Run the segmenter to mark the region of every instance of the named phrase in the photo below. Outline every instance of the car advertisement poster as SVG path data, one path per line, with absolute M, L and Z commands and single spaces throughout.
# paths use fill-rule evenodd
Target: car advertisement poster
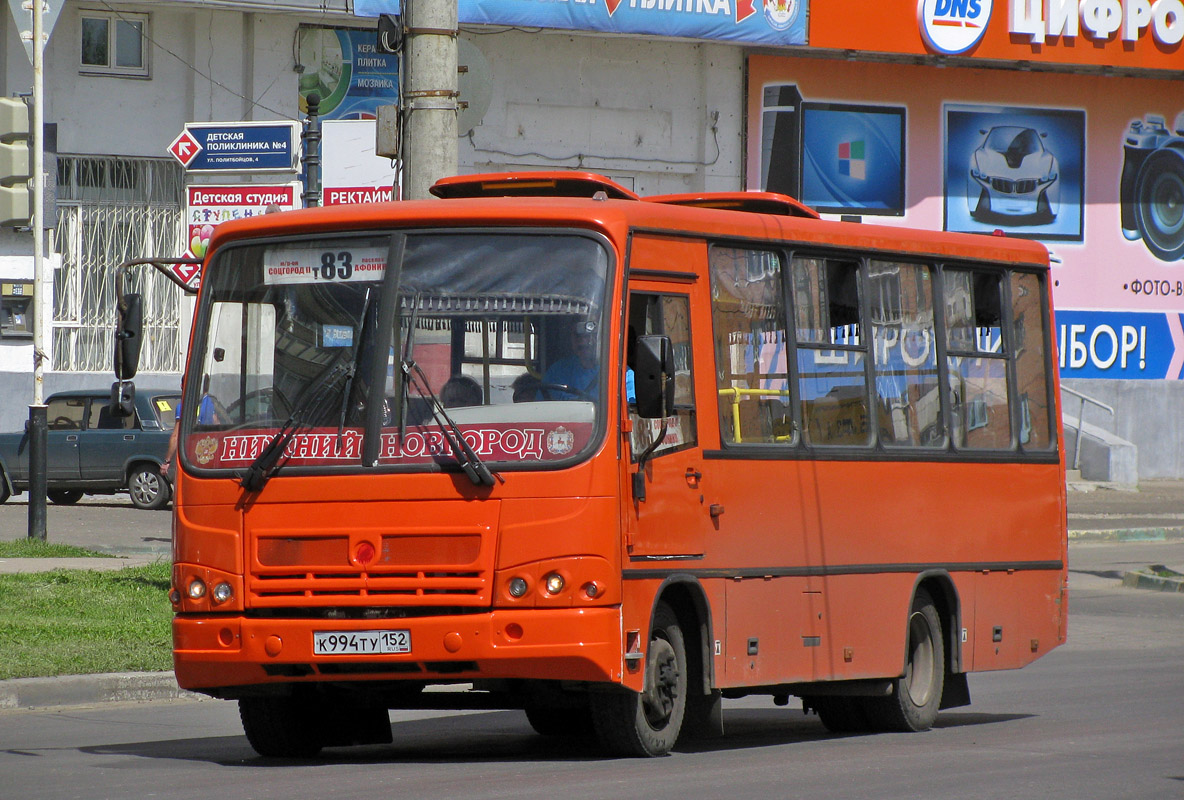
M 1002 229 L 1007 235 L 1044 240 L 1083 240 L 1084 111 L 1075 110 L 1031 109 L 1007 107 L 967 106 L 952 104 L 945 107 L 945 230 L 984 233 Z
M 755 54 L 748 59 L 746 188 L 796 195 L 831 218 L 856 216 L 865 223 L 1020 237 L 1041 242 L 1049 249 L 1061 375 L 1065 378 L 1184 380 L 1184 83 L 1146 78 L 962 68 L 868 62 L 840 62 Z M 836 110 L 863 124 L 866 135 L 811 135 L 811 109 Z M 883 124 L 877 139 L 868 124 L 896 117 L 904 132 L 899 148 Z M 886 175 L 899 168 L 902 174 L 900 207 L 894 209 Z M 810 171 L 827 178 L 822 193 L 811 185 Z

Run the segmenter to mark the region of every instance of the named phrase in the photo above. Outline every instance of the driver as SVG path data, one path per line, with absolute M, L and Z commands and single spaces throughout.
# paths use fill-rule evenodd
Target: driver
M 542 384 L 570 387 L 574 392 L 566 392 L 546 386 L 540 390 L 539 399 L 578 399 L 581 393 L 585 398 L 595 394 L 599 376 L 599 364 L 597 358 L 597 338 L 595 332 L 595 323 L 589 322 L 574 325 L 570 333 L 570 352 L 550 365 L 544 373 Z

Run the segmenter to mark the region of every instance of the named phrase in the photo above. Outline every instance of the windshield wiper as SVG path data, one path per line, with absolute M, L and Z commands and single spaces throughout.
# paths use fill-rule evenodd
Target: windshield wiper
M 397 400 L 398 408 L 397 422 L 400 441 L 404 440 L 406 433 L 406 414 L 408 402 L 408 388 L 410 384 L 410 374 L 409 365 L 413 363 L 412 356 L 414 348 L 414 334 L 420 300 L 420 296 L 417 292 L 413 300 L 409 320 L 407 337 L 404 343 L 404 349 L 399 362 L 399 373 L 400 389 Z
M 459 427 L 447 412 L 439 398 L 431 388 L 427 378 L 420 367 L 414 361 L 403 361 L 402 368 L 409 382 L 414 385 L 422 395 L 429 399 L 433 419 L 440 428 L 448 442 L 458 463 L 474 485 L 494 486 L 496 482 L 506 482 L 500 474 L 491 470 L 480 458 L 465 439 Z
M 240 486 L 247 491 L 253 493 L 261 490 L 270 476 L 277 468 L 277 464 L 293 437 L 301 431 L 311 427 L 305 414 L 317 408 L 327 395 L 325 389 L 343 375 L 349 375 L 353 365 L 344 365 L 339 352 L 326 368 L 309 383 L 294 403 L 290 415 L 278 431 L 240 477 Z

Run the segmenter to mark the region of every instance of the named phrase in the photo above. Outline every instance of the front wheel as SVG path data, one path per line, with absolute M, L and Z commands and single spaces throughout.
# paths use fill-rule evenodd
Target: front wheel
M 128 489 L 133 505 L 138 508 L 148 510 L 162 509 L 168 502 L 170 494 L 167 483 L 155 464 L 139 464 L 133 468 L 128 480 Z
M 602 746 L 612 753 L 627 756 L 649 757 L 666 755 L 673 747 L 678 737 L 686 711 L 688 688 L 687 660 L 684 637 L 673 610 L 663 603 L 656 608 L 647 652 L 644 689 L 641 693 L 611 693 L 590 695 L 593 724 Z
M 944 686 L 944 642 L 940 618 L 930 595 L 925 589 L 918 589 L 909 615 L 906 668 L 904 675 L 893 682 L 893 691 L 890 696 L 871 699 L 867 707 L 882 729 L 897 731 L 923 731 L 931 728 L 937 718 Z
M 317 718 L 309 704 L 300 702 L 297 697 L 251 697 L 239 699 L 240 718 L 247 738 L 253 749 L 261 756 L 283 758 L 311 758 L 322 750 L 322 740 L 318 732 Z

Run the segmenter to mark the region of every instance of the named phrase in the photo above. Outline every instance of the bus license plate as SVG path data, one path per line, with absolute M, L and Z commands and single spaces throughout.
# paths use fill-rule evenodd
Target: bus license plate
M 411 653 L 410 631 L 406 630 L 385 630 L 380 631 L 346 632 L 314 632 L 314 655 L 355 655 Z

